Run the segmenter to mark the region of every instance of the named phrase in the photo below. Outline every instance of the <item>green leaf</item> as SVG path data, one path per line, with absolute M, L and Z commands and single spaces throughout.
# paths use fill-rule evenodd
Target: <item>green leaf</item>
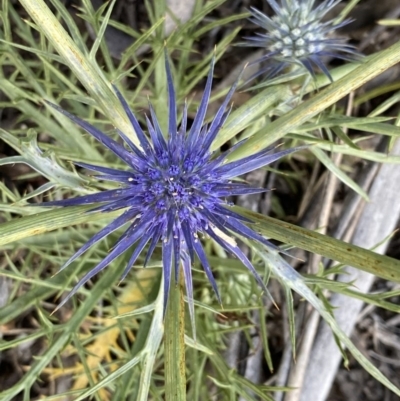
M 307 229 L 241 208 L 235 206 L 235 210 L 246 217 L 250 218 L 256 223 L 254 229 L 268 237 L 282 242 L 328 258 L 373 274 L 384 279 L 393 281 L 400 282 L 400 261 L 327 236 Z
M 400 389 L 390 382 L 379 369 L 375 367 L 363 353 L 358 350 L 349 338 L 338 325 L 334 317 L 324 304 L 313 292 L 307 285 L 303 277 L 286 262 L 276 251 L 263 249 L 259 244 L 254 244 L 254 248 L 258 254 L 266 263 L 270 268 L 275 276 L 281 281 L 285 288 L 289 287 L 307 300 L 318 312 L 330 327 L 339 342 L 347 347 L 347 348 L 364 369 L 394 393 L 400 396 Z
M 295 312 L 293 302 L 293 296 L 291 291 L 291 287 L 285 286 L 284 288 L 288 317 L 289 325 L 290 341 L 291 341 L 293 356 L 295 360 L 296 350 L 296 341 L 295 320 Z
M 35 22 L 39 31 L 43 33 L 68 65 L 89 93 L 101 107 L 102 111 L 106 114 L 112 123 L 128 136 L 136 143 L 138 143 L 136 135 L 121 105 L 101 71 L 97 65 L 93 65 L 86 55 L 83 54 L 48 7 L 43 0 L 36 0 L 33 2 L 29 0 L 21 0 L 20 2 L 30 16 Z
M 106 290 L 110 287 L 110 283 L 117 279 L 120 274 L 120 269 L 107 269 L 94 286 L 85 300 L 74 312 L 71 318 L 60 333 L 60 334 L 49 347 L 30 367 L 29 371 L 24 375 L 22 379 L 11 388 L 2 392 L 2 401 L 10 401 L 15 400 L 16 395 L 21 392 L 25 393 L 24 399 L 30 399 L 30 390 L 32 385 L 37 382 L 37 379 L 49 362 L 55 358 L 68 343 L 70 337 L 73 333 L 77 333 L 83 322 L 87 317 L 103 295 Z
M 321 163 L 325 165 L 334 175 L 344 183 L 351 188 L 363 198 L 367 201 L 369 200 L 368 194 L 353 180 L 338 167 L 332 161 L 322 150 L 314 147 L 309 150 L 318 158 Z
M 117 217 L 120 212 L 108 213 L 106 215 L 99 213 L 85 213 L 89 210 L 93 208 L 93 204 L 88 206 L 83 206 L 63 208 L 44 212 L 29 216 L 24 217 L 7 222 L 0 225 L 0 246 L 32 236 L 45 233 L 57 229 L 96 220 L 97 222 L 100 216 L 107 219 Z
M 88 190 L 83 187 L 85 180 L 80 177 L 77 173 L 73 173 L 60 166 L 58 162 L 55 159 L 54 155 L 49 152 L 46 154 L 38 147 L 36 134 L 28 131 L 28 135 L 24 138 L 20 140 L 15 137 L 6 131 L 0 128 L 0 138 L 2 139 L 22 155 L 0 159 L 0 166 L 2 165 L 18 163 L 23 163 L 29 166 L 50 180 L 53 184 L 57 184 L 75 189 L 80 192 L 88 193 Z
M 268 113 L 277 102 L 291 95 L 289 89 L 285 86 L 279 86 L 277 87 L 269 88 L 254 96 L 251 99 L 234 111 L 231 114 L 216 138 L 212 145 L 213 150 L 218 149 L 222 145 L 246 128 L 258 118 Z M 267 137 L 269 130 L 268 126 L 262 129 Z
M 337 145 L 318 142 L 318 148 L 337 153 L 341 153 L 347 155 L 354 156 L 362 159 L 367 160 L 383 163 L 391 163 L 400 164 L 400 156 L 383 153 L 362 149 L 356 149 L 347 145 Z
M 160 282 L 159 291 L 155 304 L 155 311 L 147 337 L 143 349 L 140 350 L 135 357 L 111 373 L 107 374 L 103 379 L 98 382 L 93 386 L 80 394 L 76 399 L 76 401 L 80 401 L 94 394 L 100 389 L 106 386 L 141 362 L 141 377 L 139 383 L 139 392 L 137 397 L 137 401 L 147 401 L 149 398 L 149 391 L 153 369 L 158 351 L 164 334 L 163 313 L 163 282 Z
M 263 128 L 245 143 L 230 156 L 229 160 L 235 160 L 255 153 L 274 143 L 289 133 L 294 131 L 298 127 L 334 104 L 348 94 L 361 86 L 392 66 L 400 62 L 400 41 L 389 48 L 370 57 L 357 68 L 306 101 L 268 125 L 267 129 Z

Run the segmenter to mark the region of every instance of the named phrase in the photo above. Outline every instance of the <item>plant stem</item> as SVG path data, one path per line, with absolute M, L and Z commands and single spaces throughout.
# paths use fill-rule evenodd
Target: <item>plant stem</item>
M 110 86 L 100 68 L 96 66 L 95 61 L 83 53 L 66 31 L 60 22 L 50 10 L 45 1 L 41 0 L 21 0 L 20 2 L 39 29 L 46 37 L 83 85 L 88 92 L 101 107 L 103 111 L 114 125 L 127 135 L 134 143 L 138 143 L 136 135 L 121 105 L 118 101 L 115 93 L 111 90 Z
M 282 138 L 287 134 L 293 131 L 304 123 L 328 108 L 353 91 L 399 62 L 400 60 L 400 42 L 397 42 L 387 49 L 370 56 L 354 70 L 309 99 L 287 113 L 277 119 L 268 125 L 268 135 L 266 135 L 266 128 L 264 127 L 257 132 L 247 141 L 230 155 L 228 159 L 229 162 L 255 153 L 269 146 Z
M 168 303 L 165 321 L 165 379 L 166 401 L 186 401 L 186 380 L 184 328 L 184 315 L 185 311 L 183 295 L 183 273 L 181 270 L 179 279 L 176 284 L 171 286 Z

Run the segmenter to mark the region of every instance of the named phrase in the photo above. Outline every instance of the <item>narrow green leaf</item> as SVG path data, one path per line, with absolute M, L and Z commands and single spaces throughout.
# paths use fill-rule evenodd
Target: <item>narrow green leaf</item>
M 86 206 L 80 206 L 57 209 L 36 214 L 7 222 L 0 225 L 0 246 L 32 236 L 40 234 L 61 228 L 96 220 L 96 223 L 101 216 L 106 219 L 110 219 L 117 216 L 121 212 L 109 213 L 106 215 L 99 213 L 85 213 L 89 210 L 93 208 L 93 204 Z
M 290 339 L 292 347 L 293 356 L 295 359 L 296 351 L 296 341 L 295 320 L 295 312 L 293 302 L 293 296 L 291 290 L 291 288 L 286 286 L 284 288 L 286 303 L 286 307 L 288 315 L 289 327 Z
M 315 147 L 309 149 L 318 159 L 321 163 L 325 165 L 334 175 L 344 183 L 351 188 L 363 198 L 367 201 L 369 200 L 368 194 L 353 180 L 338 167 L 332 161 L 322 150 Z
M 218 148 L 246 128 L 253 122 L 260 117 L 264 115 L 278 102 L 286 97 L 290 96 L 290 90 L 285 86 L 278 86 L 280 87 L 269 88 L 254 96 L 250 100 L 231 113 L 227 121 L 222 128 L 212 146 L 213 151 Z M 269 129 L 268 126 L 263 128 L 265 135 L 268 136 Z
M 332 105 L 345 96 L 380 74 L 400 61 L 400 41 L 389 47 L 389 48 L 370 57 L 356 69 L 337 81 L 330 85 L 322 91 L 273 122 L 268 126 L 268 130 L 264 129 L 261 130 L 245 143 L 230 156 L 230 160 L 234 160 L 248 155 L 253 154 L 283 138 L 287 133 L 292 132 L 298 127 Z
M 322 116 L 316 122 L 308 123 L 304 124 L 295 131 L 300 132 L 305 132 L 317 129 L 337 126 L 350 127 L 354 127 L 361 126 L 378 123 L 382 123 L 394 119 L 391 117 L 351 117 L 339 115 L 330 115 L 326 117 Z
M 352 147 L 345 145 L 339 145 L 329 144 L 323 141 L 324 142 L 318 142 L 318 148 L 326 150 L 331 152 L 340 153 L 347 155 L 354 156 L 362 159 L 367 160 L 373 161 L 381 163 L 391 163 L 400 164 L 400 156 L 392 155 L 384 153 L 376 152 L 371 150 L 363 149 L 356 149 Z
M 22 314 L 38 302 L 49 297 L 64 287 L 64 283 L 68 280 L 70 273 L 62 272 L 55 276 L 39 283 L 35 280 L 25 280 L 28 282 L 32 281 L 35 285 L 27 292 L 16 298 L 10 303 L 0 309 L 0 325 L 3 325 L 11 321 Z M 9 277 L 15 280 L 16 277 L 8 272 L 1 272 L 0 275 L 5 277 Z
M 257 252 L 270 268 L 275 276 L 279 279 L 285 288 L 289 287 L 304 298 L 314 307 L 329 326 L 341 344 L 345 345 L 354 357 L 367 372 L 400 397 L 400 389 L 390 382 L 380 370 L 374 366 L 364 354 L 358 350 L 349 338 L 338 325 L 334 317 L 329 310 L 325 307 L 323 303 L 306 284 L 302 276 L 287 263 L 276 251 L 263 249 L 259 244 L 254 244 L 254 248 Z
M 241 208 L 235 206 L 235 210 L 246 217 L 250 218 L 256 223 L 254 228 L 266 236 L 282 242 L 323 256 L 339 262 L 362 270 L 391 281 L 400 282 L 400 261 L 330 237 L 307 229 Z
M 70 12 L 66 8 L 64 4 L 61 1 L 51 0 L 52 4 L 60 14 L 63 20 L 67 26 L 70 33 L 74 42 L 83 53 L 86 54 L 88 53 L 86 45 L 83 39 L 78 27 L 75 22 Z
M 213 351 L 210 350 L 210 349 L 203 345 L 197 340 L 196 341 L 192 338 L 186 335 L 184 336 L 185 340 L 185 344 L 188 346 L 201 352 L 208 355 L 213 355 Z
M 375 110 L 368 115 L 372 117 L 373 117 L 383 113 L 396 104 L 400 101 L 400 92 L 396 92 L 396 93 L 383 102 L 378 106 L 377 106 Z
M 97 52 L 103 40 L 106 29 L 111 16 L 115 3 L 116 0 L 113 0 L 107 5 L 108 9 L 102 21 L 98 32 L 97 33 L 96 38 L 93 44 L 89 54 L 89 57 L 92 62 L 95 62 Z
M 332 127 L 332 130 L 339 139 L 340 140 L 345 144 L 355 149 L 359 149 L 359 148 L 349 137 L 340 127 Z
M 6 158 L 0 160 L 0 166 L 3 165 L 19 162 L 28 165 L 33 169 L 37 171 L 42 175 L 49 179 L 53 184 L 57 184 L 75 189 L 84 193 L 89 191 L 83 187 L 87 182 L 76 173 L 71 172 L 59 165 L 59 164 L 51 153 L 44 154 L 44 152 L 38 147 L 36 134 L 28 130 L 28 133 L 26 137 L 22 139 L 18 139 L 6 131 L 0 128 L 0 138 L 2 139 L 16 150 L 21 156 Z M 20 161 L 16 161 L 18 157 Z
M 34 54 L 38 56 L 42 56 L 50 59 L 62 64 L 64 64 L 64 60 L 59 56 L 52 53 L 51 53 L 30 47 L 15 43 L 6 41 L 7 40 L 0 39 L 0 43 L 1 42 L 8 45 Z
M 274 368 L 268 339 L 267 320 L 265 317 L 267 314 L 265 308 L 261 303 L 260 307 L 259 312 L 261 316 L 260 321 L 260 329 L 261 333 L 260 333 L 262 341 L 264 353 L 264 357 L 268 367 L 271 373 L 275 372 L 274 371 Z M 262 301 L 260 298 L 260 304 Z
M 23 378 L 11 388 L 2 392 L 2 401 L 13 401 L 18 393 L 24 392 L 26 399 L 30 399 L 30 390 L 32 385 L 37 382 L 37 378 L 42 374 L 43 370 L 54 357 L 56 357 L 69 341 L 70 336 L 74 333 L 78 332 L 82 324 L 104 293 L 110 287 L 110 282 L 114 282 L 120 274 L 120 269 L 107 269 L 94 286 L 86 299 L 74 313 L 68 323 L 63 326 L 64 330 L 61 333 L 43 354 L 37 358 Z
M 137 401 L 148 401 L 149 397 L 149 392 L 152 376 L 152 374 L 157 355 L 164 333 L 164 324 L 163 307 L 164 293 L 163 289 L 164 283 L 164 278 L 162 274 L 162 277 L 159 288 L 159 292 L 155 304 L 155 311 L 148 334 L 143 352 L 143 358 L 141 366 L 141 372 L 138 396 L 137 397 Z
M 136 143 L 138 143 L 136 135 L 126 115 L 115 94 L 111 89 L 105 78 L 100 72 L 100 68 L 95 68 L 90 61 L 75 44 L 43 0 L 21 0 L 20 2 L 25 9 L 37 25 L 38 29 L 45 35 L 60 55 L 69 66 L 89 93 L 101 107 L 112 123 L 128 136 Z
M 194 38 L 198 39 L 199 38 L 206 33 L 211 30 L 217 27 L 221 27 L 234 21 L 244 19 L 250 16 L 250 12 L 246 12 L 239 14 L 235 14 L 231 16 L 223 18 L 219 18 L 209 23 L 200 29 L 196 30 L 194 34 Z
M 140 47 L 146 43 L 154 34 L 157 29 L 163 24 L 165 18 L 161 18 L 144 33 L 140 37 L 136 39 L 132 38 L 132 45 L 127 48 L 123 53 L 120 63 L 117 69 L 120 75 L 117 80 L 124 74 L 124 70 L 126 69 L 126 65 Z

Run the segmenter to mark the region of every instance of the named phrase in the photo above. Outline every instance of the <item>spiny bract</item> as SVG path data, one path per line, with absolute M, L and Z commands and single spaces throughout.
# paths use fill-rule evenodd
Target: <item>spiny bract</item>
M 242 182 L 232 182 L 233 178 L 273 162 L 298 149 L 291 149 L 273 153 L 273 149 L 267 149 L 237 161 L 226 163 L 227 156 L 236 146 L 224 153 L 211 152 L 210 147 L 228 116 L 227 106 L 235 90 L 238 81 L 233 85 L 212 121 L 206 125 L 204 121 L 211 91 L 214 61 L 213 59 L 202 99 L 192 125 L 187 133 L 187 105 L 183 110 L 182 121 L 178 129 L 176 99 L 170 68 L 167 60 L 166 65 L 169 105 L 169 116 L 168 139 L 164 138 L 152 106 L 149 104 L 151 119 L 146 117 L 149 140 L 121 93 L 113 87 L 138 137 L 140 147 L 135 145 L 124 133 L 118 132 L 128 148 L 126 148 L 91 125 L 53 104 L 47 103 L 71 119 L 111 151 L 127 165 L 125 169 L 115 169 L 84 163 L 75 163 L 79 166 L 99 173 L 96 179 L 113 181 L 119 184 L 119 188 L 69 199 L 46 202 L 39 205 L 48 206 L 70 206 L 101 203 L 90 211 L 108 212 L 123 209 L 122 214 L 96 234 L 64 264 L 63 269 L 95 244 L 116 230 L 127 224 L 126 229 L 105 258 L 82 278 L 58 307 L 62 306 L 81 286 L 136 243 L 122 277 L 124 279 L 144 249 L 148 245 L 143 265 L 147 264 L 157 244 L 161 241 L 164 282 L 164 311 L 167 303 L 172 271 L 177 279 L 180 262 L 184 276 L 190 311 L 193 318 L 193 293 L 191 264 L 196 254 L 219 300 L 218 289 L 199 237 L 200 233 L 207 234 L 229 253 L 235 255 L 252 273 L 260 285 L 265 289 L 264 283 L 247 257 L 240 249 L 232 236 L 239 236 L 258 241 L 269 247 L 274 246 L 245 224 L 248 220 L 233 211 L 226 199 L 231 196 L 264 192 L 264 188 L 254 188 Z
M 266 49 L 266 54 L 255 62 L 269 61 L 254 77 L 264 75 L 265 79 L 273 77 L 291 64 L 296 64 L 304 67 L 314 77 L 314 66 L 318 67 L 332 82 L 331 75 L 322 60 L 324 56 L 334 57 L 346 60 L 354 60 L 360 57 L 354 46 L 345 43 L 344 39 L 330 37 L 332 32 L 348 24 L 352 20 L 345 20 L 340 23 L 336 23 L 332 20 L 322 22 L 323 17 L 342 0 L 325 0 L 313 10 L 315 0 L 281 0 L 281 6 L 274 0 L 266 0 L 276 14 L 271 18 L 251 6 L 252 17 L 250 21 L 266 30 L 266 33 L 257 33 L 255 37 L 246 37 L 247 42 L 241 44 L 245 46 L 260 47 Z

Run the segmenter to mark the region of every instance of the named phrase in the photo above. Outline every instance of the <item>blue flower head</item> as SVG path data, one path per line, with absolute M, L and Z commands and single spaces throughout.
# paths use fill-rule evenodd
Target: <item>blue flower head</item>
M 166 61 L 169 101 L 169 119 L 168 136 L 164 137 L 151 104 L 149 105 L 151 118 L 146 118 L 146 130 L 144 131 L 116 86 L 114 89 L 137 135 L 140 146 L 135 145 L 124 133 L 118 132 L 125 146 L 112 139 L 93 126 L 53 104 L 48 104 L 72 120 L 119 158 L 126 166 L 120 170 L 78 162 L 78 166 L 94 171 L 98 180 L 108 180 L 118 184 L 117 188 L 75 198 L 42 203 L 43 206 L 70 206 L 96 204 L 91 210 L 105 213 L 122 209 L 122 214 L 101 230 L 86 243 L 63 265 L 63 269 L 94 245 L 113 232 L 125 226 L 125 230 L 104 259 L 81 279 L 57 308 L 61 307 L 79 288 L 123 253 L 132 248 L 129 261 L 122 275 L 124 279 L 143 251 L 145 253 L 143 265 L 147 264 L 157 245 L 161 243 L 164 280 L 164 311 L 167 303 L 172 273 L 177 280 L 181 264 L 184 276 L 190 312 L 193 317 L 193 293 L 191 265 L 197 256 L 219 300 L 219 294 L 215 280 L 200 239 L 200 234 L 206 234 L 229 253 L 237 257 L 252 273 L 261 287 L 265 289 L 265 285 L 250 261 L 238 246 L 234 238 L 238 236 L 257 241 L 269 247 L 274 245 L 246 225 L 249 221 L 233 211 L 227 197 L 265 192 L 264 188 L 254 188 L 245 183 L 232 181 L 236 177 L 273 162 L 298 149 L 285 150 L 274 153 L 273 149 L 267 149 L 238 161 L 226 162 L 227 156 L 236 146 L 224 153 L 211 152 L 210 147 L 228 116 L 227 106 L 235 90 L 238 81 L 234 84 L 211 122 L 204 124 L 205 117 L 211 91 L 214 60 L 213 60 L 199 108 L 189 130 L 187 130 L 187 105 L 183 109 L 183 117 L 178 127 L 176 98 L 169 65 Z
M 271 18 L 251 6 L 250 12 L 253 17 L 249 20 L 264 29 L 266 33 L 259 33 L 254 37 L 246 37 L 247 42 L 241 44 L 245 46 L 258 47 L 264 48 L 267 53 L 255 62 L 267 62 L 265 67 L 261 69 L 253 78 L 260 75 L 270 78 L 276 75 L 290 65 L 299 65 L 307 70 L 314 77 L 314 67 L 319 68 L 332 82 L 332 77 L 322 59 L 325 55 L 351 61 L 360 57 L 354 46 L 347 44 L 344 39 L 330 37 L 332 32 L 348 24 L 351 20 L 345 20 L 340 23 L 336 23 L 332 20 L 322 22 L 323 17 L 342 0 L 324 0 L 320 5 L 313 9 L 315 0 L 281 0 L 281 6 L 274 0 L 266 0 L 276 14 Z

